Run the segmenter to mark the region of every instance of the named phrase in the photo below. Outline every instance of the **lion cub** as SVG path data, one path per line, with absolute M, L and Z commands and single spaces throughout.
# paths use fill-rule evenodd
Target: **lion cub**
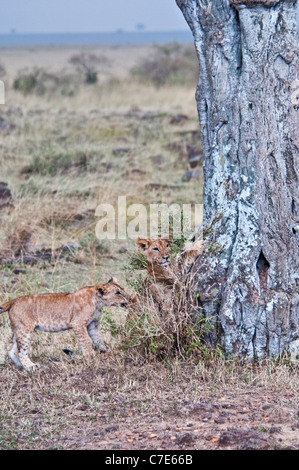
M 157 238 L 138 238 L 136 243 L 139 249 L 147 258 L 147 271 L 149 275 L 149 279 L 147 283 L 148 290 L 153 298 L 157 302 L 160 311 L 163 308 L 169 309 L 173 288 L 176 282 L 180 282 L 180 273 L 187 272 L 189 267 L 202 252 L 204 247 L 203 240 L 198 240 L 192 243 L 186 244 L 184 248 L 176 257 L 172 265 L 169 259 L 170 251 L 172 242 L 171 238 L 165 238 L 159 237 Z M 138 308 L 135 305 L 135 310 Z
M 114 278 L 107 283 L 84 287 L 73 293 L 47 294 L 40 294 L 24 296 L 8 302 L 0 307 L 0 313 L 8 311 L 13 334 L 13 344 L 8 354 L 11 360 L 19 367 L 24 367 L 28 372 L 39 368 L 39 364 L 35 364 L 28 358 L 28 350 L 32 333 L 35 329 L 47 332 L 56 332 L 73 329 L 82 351 L 84 357 L 89 358 L 93 355 L 92 342 L 96 349 L 104 350 L 103 344 L 100 332 L 100 316 L 101 308 L 105 306 L 114 306 L 127 307 L 131 300 L 128 294 L 116 283 Z
M 169 286 L 173 285 L 174 279 L 172 268 L 169 258 L 170 247 L 171 245 L 171 240 L 167 238 L 138 238 L 136 243 L 141 252 L 146 256 L 148 264 L 147 265 L 147 270 L 149 275 L 154 278 L 155 282 L 164 284 Z
M 150 276 L 154 278 L 155 282 L 167 286 L 172 286 L 176 280 L 175 269 L 186 270 L 202 252 L 204 248 L 204 242 L 200 239 L 186 245 L 179 255 L 177 255 L 174 266 L 169 259 L 169 254 L 172 241 L 170 238 L 163 238 L 138 238 L 136 242 L 139 249 L 147 257 L 147 270 Z

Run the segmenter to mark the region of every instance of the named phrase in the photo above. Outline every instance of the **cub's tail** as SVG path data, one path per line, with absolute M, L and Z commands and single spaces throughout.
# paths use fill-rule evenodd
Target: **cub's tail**
M 1 306 L 0 307 L 0 313 L 3 313 L 9 311 L 9 310 L 12 306 L 14 304 L 15 300 L 12 300 L 7 302 Z

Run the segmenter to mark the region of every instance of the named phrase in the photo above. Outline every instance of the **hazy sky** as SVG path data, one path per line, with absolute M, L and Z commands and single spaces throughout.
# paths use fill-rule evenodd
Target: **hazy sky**
M 14 30 L 19 33 L 62 32 L 91 32 L 114 31 L 121 29 L 128 31 L 135 31 L 138 24 L 143 24 L 147 30 L 165 31 L 170 30 L 187 30 L 188 28 L 181 12 L 177 6 L 175 0 L 0 0 L 0 33 L 8 33 Z

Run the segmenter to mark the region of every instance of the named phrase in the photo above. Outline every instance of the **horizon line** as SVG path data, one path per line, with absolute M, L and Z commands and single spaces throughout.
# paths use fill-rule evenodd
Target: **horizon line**
M 125 30 L 121 28 L 111 31 L 69 31 L 35 32 L 22 32 L 16 31 L 4 32 L 0 32 L 0 35 L 12 36 L 19 35 L 34 35 L 39 34 L 37 35 L 48 34 L 113 34 L 134 33 L 138 34 L 157 33 L 189 33 L 189 31 L 191 35 L 191 30 L 186 29 L 186 30 L 177 29 L 169 30 L 144 30 L 140 31 L 136 30 Z

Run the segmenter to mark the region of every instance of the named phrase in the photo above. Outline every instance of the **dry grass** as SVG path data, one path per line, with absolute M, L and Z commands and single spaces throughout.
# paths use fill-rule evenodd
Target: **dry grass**
M 183 181 L 183 175 L 188 168 L 187 145 L 198 146 L 198 122 L 194 96 L 196 84 L 188 86 L 182 85 L 160 86 L 124 79 L 130 70 L 111 68 L 109 76 L 102 77 L 95 86 L 80 84 L 73 93 L 63 94 L 60 88 L 40 94 L 34 92 L 25 94 L 11 87 L 19 71 L 4 54 L 2 61 L 8 73 L 7 103 L 0 111 L 0 115 L 8 126 L 1 130 L 0 163 L 1 180 L 7 182 L 12 192 L 12 205 L 0 210 L 0 297 L 2 301 L 30 293 L 71 291 L 116 276 L 124 287 L 133 292 L 144 272 L 125 269 L 135 248 L 133 240 L 98 241 L 95 235 L 95 210 L 100 201 L 116 204 L 118 195 L 127 195 L 127 203 L 138 202 L 146 205 L 155 202 L 202 203 L 202 181 Z M 78 352 L 72 333 L 55 334 L 35 333 L 31 354 L 43 367 L 33 376 L 15 368 L 8 360 L 6 353 L 11 337 L 8 315 L 2 314 L 0 320 L 0 383 L 1 391 L 0 418 L 0 449 L 95 448 L 183 448 L 178 440 L 168 438 L 178 425 L 184 430 L 189 419 L 202 434 L 186 448 L 216 448 L 221 431 L 234 426 L 253 427 L 254 419 L 242 422 L 243 414 L 237 415 L 218 427 L 213 420 L 186 415 L 184 410 L 189 403 L 217 403 L 221 409 L 222 398 L 233 405 L 250 408 L 254 396 L 258 413 L 256 426 L 267 426 L 262 406 L 270 401 L 273 413 L 282 406 L 290 411 L 282 425 L 284 445 L 295 445 L 294 429 L 297 414 L 298 374 L 295 367 L 283 361 L 279 363 L 247 364 L 223 359 L 220 351 L 209 352 L 202 345 L 204 323 L 196 332 L 191 326 L 188 315 L 181 324 L 166 311 L 159 313 L 151 299 L 147 297 L 143 317 L 134 323 L 125 323 L 125 313 L 110 309 L 104 312 L 105 338 L 110 350 L 109 354 L 97 357 L 92 365 L 71 361 L 61 350 L 67 348 Z M 60 75 L 54 65 L 63 59 L 67 61 L 74 51 L 59 51 L 51 50 L 46 53 L 43 66 Z M 161 437 L 159 443 L 146 434 L 150 426 Z M 138 440 L 127 434 L 128 429 L 139 430 L 143 438 Z M 62 249 L 69 244 L 80 246 L 70 252 Z M 26 262 L 26 257 L 35 257 L 35 262 Z M 124 52 L 117 50 L 118 57 L 123 59 Z M 188 119 L 172 119 L 181 114 Z M 37 50 L 31 57 L 36 61 Z M 127 63 L 134 66 L 132 58 Z

